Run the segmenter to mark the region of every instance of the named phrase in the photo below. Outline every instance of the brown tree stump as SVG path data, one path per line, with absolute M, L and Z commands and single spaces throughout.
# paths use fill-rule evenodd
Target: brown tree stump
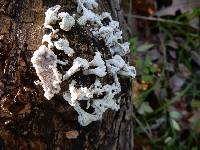
M 99 149 L 110 150 L 133 150 L 133 124 L 131 119 L 132 115 L 132 106 L 129 92 L 130 84 L 129 79 L 121 79 L 122 91 L 122 102 L 120 110 L 116 112 L 110 110 L 105 113 L 102 121 L 94 122 L 85 127 L 80 126 L 77 120 L 77 114 L 74 110 L 61 96 L 57 95 L 50 101 L 46 100 L 43 95 L 44 93 L 41 86 L 36 86 L 34 83 L 38 78 L 30 61 L 33 53 L 41 44 L 42 36 L 44 32 L 43 26 L 44 20 L 44 13 L 48 8 L 57 4 L 61 5 L 64 10 L 76 9 L 76 3 L 72 0 L 1 0 L 0 3 L 0 102 L 1 106 L 0 111 L 0 150 L 17 150 L 21 149 L 28 150 L 43 150 L 50 149 L 80 150 L 84 149 L 91 150 Z M 120 2 L 117 0 L 101 0 L 99 3 L 99 12 L 104 11 L 111 12 L 113 17 L 121 23 L 121 26 L 124 32 L 124 37 L 127 39 L 123 15 L 120 9 Z

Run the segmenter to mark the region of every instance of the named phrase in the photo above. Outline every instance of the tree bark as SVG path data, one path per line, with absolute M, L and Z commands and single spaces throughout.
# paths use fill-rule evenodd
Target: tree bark
M 0 102 L 1 106 L 0 111 L 0 150 L 15 150 L 22 149 L 41 150 L 50 149 L 80 150 L 84 149 L 91 150 L 99 149 L 110 150 L 133 150 L 133 123 L 131 119 L 133 113 L 129 90 L 129 79 L 121 79 L 122 91 L 121 100 L 122 102 L 120 110 L 116 112 L 110 110 L 105 113 L 102 121 L 94 122 L 85 127 L 80 126 L 77 120 L 77 114 L 69 104 L 59 95 L 55 96 L 51 101 L 47 101 L 43 95 L 44 93 L 41 87 L 34 84 L 34 81 L 38 79 L 30 60 L 34 51 L 41 45 L 42 36 L 44 32 L 43 26 L 44 20 L 44 14 L 47 9 L 57 4 L 61 5 L 64 10 L 75 9 L 76 7 L 74 0 L 0 0 Z M 101 0 L 99 3 L 99 12 L 104 11 L 109 11 L 116 20 L 120 21 L 124 36 L 127 40 L 127 34 L 122 11 L 120 9 L 120 0 Z

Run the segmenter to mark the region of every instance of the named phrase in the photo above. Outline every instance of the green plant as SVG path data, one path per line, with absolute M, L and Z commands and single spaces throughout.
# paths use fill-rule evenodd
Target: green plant
M 160 32 L 159 39 L 156 44 L 150 44 L 145 42 L 142 46 L 138 46 L 138 43 L 142 43 L 135 37 L 130 39 L 132 56 L 135 61 L 135 65 L 138 72 L 137 81 L 142 86 L 146 86 L 146 88 L 140 91 L 138 96 L 139 102 L 135 106 L 137 111 L 133 118 L 137 126 L 135 128 L 135 139 L 143 139 L 142 147 L 145 149 L 145 145 L 150 145 L 152 149 L 179 150 L 196 150 L 200 148 L 198 141 L 198 131 L 200 128 L 200 119 L 190 119 L 186 113 L 195 115 L 195 113 L 200 112 L 200 92 L 198 85 L 199 76 L 195 73 L 197 70 L 194 64 L 197 60 L 192 57 L 193 53 L 200 48 L 200 35 L 196 27 L 188 24 L 195 18 L 200 15 L 200 8 L 198 8 L 189 13 L 185 13 L 178 16 L 173 20 L 180 22 L 180 25 L 166 22 L 159 23 L 156 25 Z M 185 77 L 185 82 L 179 91 L 173 92 L 171 87 L 169 81 L 173 75 L 180 75 Z M 148 54 L 148 52 L 153 48 L 158 48 L 161 52 L 162 56 L 158 62 L 153 62 Z M 187 105 L 187 107 L 191 107 L 191 112 L 183 108 L 178 105 Z M 174 52 L 176 58 L 171 58 L 170 50 Z M 170 65 L 174 66 L 174 70 L 169 70 L 168 67 Z M 184 118 L 187 122 L 183 124 L 182 118 Z M 183 138 L 182 134 L 187 134 Z

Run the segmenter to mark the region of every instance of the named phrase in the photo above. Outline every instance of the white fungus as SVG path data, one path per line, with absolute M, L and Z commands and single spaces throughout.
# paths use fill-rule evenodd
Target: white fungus
M 85 59 L 83 59 L 79 57 L 77 57 L 73 62 L 73 66 L 69 69 L 63 77 L 63 80 L 66 80 L 67 79 L 75 73 L 79 71 L 81 68 L 81 67 L 85 69 L 87 69 L 89 66 L 89 64 L 87 60 Z
M 77 12 L 81 12 L 81 10 L 82 10 L 84 6 L 88 9 L 91 10 L 94 8 L 97 8 L 98 4 L 96 1 L 97 0 L 77 0 L 78 5 L 77 10 Z
M 66 54 L 71 57 L 72 57 L 74 53 L 75 53 L 73 49 L 69 47 L 69 43 L 67 39 L 59 39 L 59 40 L 54 42 L 55 47 L 59 50 L 63 50 L 65 53 Z
M 86 6 L 86 8 L 93 10 L 92 9 L 97 7 L 98 6 L 98 2 L 97 4 L 96 0 L 79 0 L 82 2 L 80 3 L 84 3 L 82 4 Z
M 31 62 L 32 62 L 38 76 L 40 80 L 45 93 L 44 94 L 44 95 L 49 101 L 55 94 L 59 93 L 60 89 L 61 78 L 61 74 L 58 71 L 56 67 L 57 67 L 57 56 L 50 50 L 45 46 L 43 45 L 41 45 L 38 50 L 35 51 L 33 57 L 31 58 Z
M 44 27 L 47 28 L 53 29 L 52 28 L 51 24 L 52 25 L 55 24 L 57 22 L 58 18 L 58 12 L 61 7 L 60 5 L 56 5 L 56 6 L 49 8 L 45 13 L 45 20 Z
M 111 59 L 107 60 L 106 62 L 108 69 L 108 70 L 111 74 L 115 74 L 117 73 L 123 76 L 128 76 L 135 77 L 136 73 L 136 71 L 134 67 L 132 66 L 127 65 L 120 55 L 116 55 Z
M 96 68 L 92 69 L 84 70 L 83 74 L 92 74 L 96 75 L 100 77 L 103 77 L 107 74 L 106 69 L 105 63 L 101 57 L 101 53 L 100 52 L 96 52 L 94 58 L 90 63 L 89 61 L 89 66 L 96 66 Z
M 130 51 L 128 42 L 122 43 L 122 32 L 120 29 L 119 22 L 113 20 L 109 12 L 103 12 L 101 15 L 97 14 L 93 11 L 98 5 L 95 0 L 77 0 L 77 12 L 72 16 L 67 12 L 62 12 L 58 13 L 60 6 L 58 5 L 48 9 L 45 14 L 46 15 L 45 20 L 44 27 L 53 30 L 50 34 L 43 36 L 43 45 L 46 41 L 48 44 L 48 49 L 45 45 L 40 46 L 38 50 L 35 51 L 31 60 L 38 76 L 45 93 L 44 95 L 47 99 L 51 99 L 56 94 L 60 93 L 60 83 L 65 80 L 69 83 L 67 88 L 63 94 L 63 98 L 78 112 L 78 121 L 83 127 L 94 121 L 101 120 L 104 113 L 107 109 L 116 110 L 116 111 L 120 109 L 120 98 L 121 86 L 118 78 L 119 76 L 130 77 L 135 77 L 136 71 L 134 67 L 127 64 L 123 58 Z M 52 35 L 57 35 L 61 28 L 67 32 L 70 31 L 73 26 L 75 27 L 75 22 L 84 27 L 88 22 L 89 26 L 89 30 L 93 35 L 96 38 L 105 42 L 105 46 L 109 51 L 111 57 L 106 60 L 102 55 L 100 51 L 96 50 L 94 57 L 92 61 L 79 57 L 74 58 L 72 66 L 62 75 L 57 71 L 57 64 L 65 65 L 69 65 L 68 60 L 61 61 L 57 59 L 57 57 L 52 50 L 54 48 L 57 50 L 63 50 L 65 54 L 73 58 L 75 53 L 73 49 L 69 47 L 69 42 L 65 35 L 64 38 L 59 38 L 52 40 Z M 88 87 L 84 85 L 79 85 L 74 76 L 77 72 L 82 73 L 80 76 L 88 76 L 90 73 L 96 76 L 95 82 Z M 81 108 L 80 101 L 87 101 L 87 105 L 86 109 L 93 107 L 95 112 L 89 113 Z M 102 84 L 100 79 L 107 76 L 112 77 L 113 83 L 102 85 Z M 52 29 L 57 22 L 59 25 L 59 29 Z M 106 17 L 108 19 L 107 23 L 103 22 Z
M 88 22 L 87 21 L 94 23 L 101 24 L 99 16 L 95 14 L 95 13 L 90 10 L 86 9 L 83 5 L 83 15 L 77 20 L 80 25 L 84 25 Z
M 52 41 L 51 40 L 52 33 L 48 34 L 45 34 L 43 37 L 42 41 L 43 45 L 46 41 L 48 43 L 48 47 L 49 49 L 53 47 L 54 46 Z
M 98 23 L 96 24 L 102 25 L 100 18 L 100 16 L 99 15 L 94 13 L 92 10 L 94 8 L 98 6 L 98 5 L 95 0 L 77 0 L 78 6 L 77 11 L 80 12 L 81 12 L 82 10 L 83 14 L 77 21 L 80 25 L 84 25 L 88 22 L 87 21 L 94 23 Z
M 57 63 L 63 65 L 69 64 L 68 63 L 68 61 L 66 59 L 65 61 L 57 60 Z
M 58 14 L 59 18 L 63 19 L 62 20 L 59 24 L 61 29 L 65 30 L 66 31 L 72 30 L 71 29 L 71 27 L 75 25 L 75 19 L 66 12 L 62 12 Z

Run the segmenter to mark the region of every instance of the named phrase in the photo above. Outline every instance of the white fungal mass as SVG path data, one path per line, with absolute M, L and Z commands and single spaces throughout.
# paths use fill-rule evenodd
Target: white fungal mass
M 43 36 L 42 44 L 48 43 L 48 47 L 41 45 L 38 50 L 35 51 L 31 60 L 42 85 L 44 92 L 44 96 L 49 100 L 56 94 L 57 94 L 61 91 L 60 85 L 64 80 L 69 82 L 68 88 L 63 94 L 63 98 L 77 111 L 79 123 L 84 127 L 94 121 L 101 120 L 104 112 L 109 108 L 117 111 L 120 107 L 119 101 L 120 99 L 119 95 L 121 91 L 121 86 L 118 77 L 121 76 L 128 77 L 126 76 L 135 77 L 136 74 L 135 67 L 127 65 L 123 58 L 129 51 L 129 44 L 118 42 L 122 40 L 122 32 L 119 28 L 119 22 L 113 20 L 109 13 L 105 12 L 99 15 L 92 10 L 99 6 L 95 0 L 77 0 L 78 5 L 77 8 L 77 13 L 71 15 L 67 12 L 58 12 L 61 6 L 57 5 L 47 10 L 45 14 L 45 20 L 44 27 L 50 29 L 52 32 Z M 54 52 L 57 51 L 63 51 L 66 56 L 73 58 L 75 53 L 75 51 L 70 46 L 67 36 L 52 39 L 53 36 L 57 35 L 60 31 L 69 32 L 76 23 L 83 27 L 87 24 L 87 31 L 89 23 L 90 27 L 88 32 L 91 32 L 96 39 L 105 41 L 104 47 L 107 47 L 111 55 L 110 59 L 105 59 L 99 50 L 96 50 L 95 55 L 91 61 L 80 57 L 75 57 L 70 68 L 64 74 L 58 73 L 57 64 L 64 65 L 62 66 L 69 65 L 68 60 L 61 61 L 57 59 L 57 57 Z M 83 85 L 78 85 L 78 82 L 72 78 L 78 72 L 83 74 L 79 77 L 93 75 L 96 77 L 96 81 L 89 86 Z M 80 107 L 80 101 L 87 101 L 87 108 L 93 107 L 95 112 L 89 113 Z M 113 83 L 102 85 L 101 78 L 105 78 L 107 76 L 112 77 Z M 103 22 L 105 18 L 110 21 L 105 26 Z
M 37 51 L 35 51 L 33 56 L 31 60 L 36 70 L 36 72 L 41 82 L 43 88 L 45 92 L 44 96 L 48 99 L 51 99 L 54 95 L 55 94 L 59 93 L 60 90 L 61 76 L 58 72 L 56 66 L 57 68 L 57 56 L 49 49 L 46 46 L 42 45 L 41 45 Z

